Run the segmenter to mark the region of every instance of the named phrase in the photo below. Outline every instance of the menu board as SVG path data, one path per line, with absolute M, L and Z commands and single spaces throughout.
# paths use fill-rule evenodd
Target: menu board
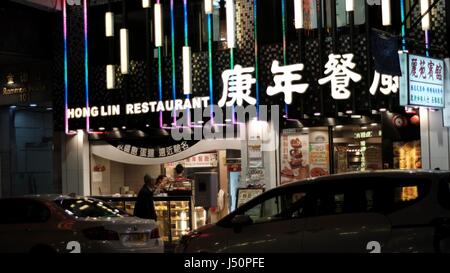
M 329 174 L 329 151 L 328 144 L 326 143 L 319 143 L 315 144 L 310 144 L 309 159 L 310 157 L 310 175 L 311 177 L 315 177 L 324 176 Z
M 256 197 L 264 192 L 264 189 L 262 188 L 240 188 L 238 189 L 237 198 L 237 208 Z
M 309 135 L 297 133 L 291 134 L 283 134 L 281 141 L 281 184 L 284 184 L 309 177 Z
M 399 169 L 419 169 L 422 167 L 421 158 L 421 150 L 420 141 L 412 141 L 410 142 L 394 142 L 393 146 L 394 152 L 394 168 Z

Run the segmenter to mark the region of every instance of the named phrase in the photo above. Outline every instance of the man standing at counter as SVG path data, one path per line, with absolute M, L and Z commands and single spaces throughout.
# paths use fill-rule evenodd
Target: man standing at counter
M 144 175 L 144 184 L 138 194 L 137 199 L 134 210 L 134 216 L 145 219 L 151 219 L 157 221 L 157 217 L 155 209 L 154 204 L 153 196 L 156 189 L 156 180 L 148 175 Z

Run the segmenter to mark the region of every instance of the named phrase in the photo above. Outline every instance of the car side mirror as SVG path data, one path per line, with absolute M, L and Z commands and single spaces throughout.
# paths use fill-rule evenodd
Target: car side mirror
M 251 216 L 245 215 L 236 215 L 232 220 L 232 222 L 233 226 L 237 227 L 241 227 L 247 225 L 249 225 L 253 223 L 253 220 L 249 217 Z

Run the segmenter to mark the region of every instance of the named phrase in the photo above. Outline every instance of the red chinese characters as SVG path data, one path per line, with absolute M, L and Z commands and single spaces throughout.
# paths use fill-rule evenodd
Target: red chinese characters
M 415 58 L 413 58 L 411 62 L 411 76 L 416 77 L 417 77 L 417 59 Z
M 423 60 L 420 61 L 419 74 L 419 78 L 427 79 L 426 74 L 426 62 Z
M 443 66 L 440 64 L 439 63 L 436 67 L 435 72 L 436 80 L 442 81 L 443 79 Z
M 434 69 L 435 65 L 433 61 L 431 59 L 428 64 L 428 79 L 433 79 L 434 81 Z

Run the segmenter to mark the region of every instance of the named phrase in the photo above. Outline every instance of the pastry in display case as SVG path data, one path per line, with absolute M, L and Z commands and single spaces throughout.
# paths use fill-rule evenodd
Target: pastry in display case
M 193 215 L 192 202 L 192 196 L 155 196 L 154 199 L 155 210 L 157 215 L 157 222 L 161 238 L 166 242 L 172 243 L 178 241 L 184 235 L 191 231 L 193 224 L 191 220 Z M 137 198 L 133 197 L 105 196 L 97 196 L 95 198 L 109 203 L 120 210 L 126 211 L 128 215 L 133 215 L 135 203 Z M 203 223 L 206 219 L 204 218 L 199 222 Z

